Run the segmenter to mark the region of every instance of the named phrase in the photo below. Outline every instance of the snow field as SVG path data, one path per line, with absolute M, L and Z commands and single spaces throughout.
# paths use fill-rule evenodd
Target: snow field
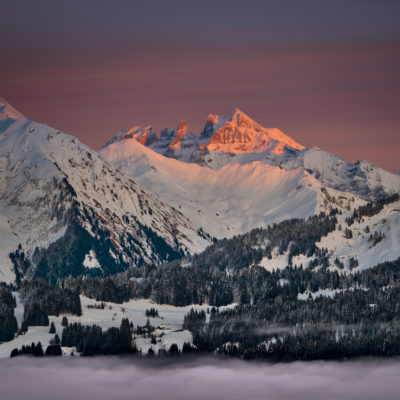
M 145 314 L 147 309 L 157 308 L 160 318 L 149 318 L 150 324 L 155 327 L 154 335 L 157 339 L 157 344 L 151 344 L 151 338 L 143 336 L 134 337 L 137 348 L 146 354 L 151 346 L 157 355 L 159 349 L 169 350 L 171 344 L 176 343 L 181 351 L 184 342 L 192 342 L 191 332 L 182 329 L 184 317 L 191 309 L 208 311 L 206 310 L 213 308 L 207 305 L 192 305 L 184 307 L 176 307 L 169 305 L 160 305 L 144 299 L 136 300 L 131 300 L 122 304 L 103 302 L 106 308 L 102 309 L 88 308 L 87 306 L 99 305 L 101 302 L 80 295 L 82 310 L 82 316 L 66 315 L 69 323 L 78 322 L 84 325 L 98 325 L 104 330 L 114 326 L 119 327 L 123 318 L 128 318 L 133 323 L 134 327 L 145 325 L 148 319 Z M 30 327 L 26 333 L 9 342 L 0 343 L 0 359 L 9 357 L 12 349 L 40 341 L 45 351 L 50 340 L 54 338 L 54 334 L 48 334 L 49 326 L 44 327 Z M 19 294 L 14 292 L 17 302 L 17 308 L 13 309 L 20 327 L 23 317 L 23 306 L 19 298 Z M 63 328 L 61 324 L 64 314 L 57 316 L 49 316 L 49 323 L 54 322 L 57 334 L 61 337 Z M 219 311 L 236 306 L 232 304 L 227 306 L 219 307 Z M 68 353 L 68 349 L 64 349 L 64 353 Z M 206 314 L 208 319 L 210 314 Z

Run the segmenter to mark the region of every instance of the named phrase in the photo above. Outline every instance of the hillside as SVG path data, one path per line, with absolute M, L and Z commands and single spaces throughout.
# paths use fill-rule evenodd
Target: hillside
M 45 125 L 30 121 L 15 113 L 9 113 L 11 106 L 3 103 L 1 107 L 0 134 L 0 190 L 1 280 L 11 282 L 17 276 L 42 276 L 53 281 L 61 276 L 74 275 L 85 273 L 106 274 L 118 272 L 133 264 L 138 265 L 148 262 L 160 262 L 203 249 L 211 240 L 204 234 L 199 234 L 193 224 L 178 211 L 165 204 L 151 193 L 100 158 L 95 152 L 72 137 Z M 13 252 L 13 265 L 9 256 Z
M 100 150 L 100 155 L 111 164 L 123 171 L 142 185 L 159 196 L 162 200 L 180 210 L 198 227 L 218 238 L 229 237 L 246 232 L 256 227 L 265 226 L 271 223 L 294 217 L 302 218 L 338 207 L 344 211 L 364 203 L 354 194 L 345 193 L 328 188 L 302 168 L 287 170 L 257 161 L 246 164 L 227 164 L 217 170 L 193 163 L 187 163 L 161 155 L 132 138 L 112 143 Z

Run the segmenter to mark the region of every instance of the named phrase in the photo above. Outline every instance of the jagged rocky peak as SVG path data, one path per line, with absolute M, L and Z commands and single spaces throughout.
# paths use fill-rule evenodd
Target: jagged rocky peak
M 237 124 L 244 123 L 252 124 L 256 124 L 254 120 L 253 120 L 246 114 L 238 108 L 235 108 L 232 114 L 231 120 L 232 122 L 236 122 Z
M 170 151 L 171 150 L 175 148 L 181 147 L 181 141 L 184 136 L 187 132 L 189 132 L 188 126 L 185 119 L 182 119 L 179 123 L 175 131 L 176 131 L 175 139 L 174 140 L 169 147 L 170 147 Z
M 182 161 L 191 162 L 193 159 L 193 155 L 197 150 L 199 145 L 198 141 L 199 137 L 190 132 L 185 119 L 182 119 L 179 123 L 177 127 L 171 134 L 171 138 L 172 140 L 169 145 L 167 151 L 162 154 L 166 155 L 166 156 L 178 159 Z M 158 150 L 155 146 L 151 148 L 156 151 Z
M 136 140 L 142 144 L 150 144 L 156 138 L 157 138 L 155 133 L 151 125 L 144 127 L 137 127 L 133 128 L 127 132 L 123 135 L 122 134 L 121 140 L 132 138 L 136 139 Z
M 216 129 L 210 138 L 210 141 L 207 147 L 208 151 L 217 151 L 233 153 L 248 152 L 265 152 L 269 151 L 275 153 L 282 153 L 286 145 L 295 149 L 303 149 L 304 147 L 292 139 L 276 128 L 267 129 L 263 127 L 237 108 L 233 111 L 232 118 L 224 120 L 218 116 L 212 116 L 206 124 L 209 133 L 213 121 L 223 122 L 218 129 Z
M 140 143 L 148 146 L 158 140 L 156 133 L 153 129 L 151 125 L 143 127 L 135 126 L 128 130 L 121 130 L 116 136 L 106 143 L 104 147 L 109 145 L 118 141 L 124 141 L 122 140 L 132 139 L 136 140 Z
M 225 128 L 229 128 L 237 126 L 243 128 L 249 127 L 253 127 L 259 129 L 262 127 L 258 124 L 239 109 L 235 108 L 230 118 L 222 115 L 214 114 L 209 114 L 206 121 L 203 131 L 201 133 L 201 137 L 206 138 L 210 138 L 218 131 L 224 126 Z
M 209 114 L 206 121 L 203 131 L 202 131 L 200 136 L 203 138 L 210 138 L 228 119 L 229 118 L 220 115 L 214 114 Z
M 181 119 L 177 127 L 177 134 L 182 134 L 188 131 L 188 126 L 185 118 Z
M 278 129 L 274 128 L 269 129 L 265 128 L 251 118 L 238 108 L 235 108 L 230 118 L 215 114 L 209 114 L 202 132 L 198 135 L 193 134 L 189 129 L 185 119 L 181 120 L 175 129 L 164 129 L 158 137 L 151 127 L 142 128 L 135 127 L 128 131 L 122 131 L 112 140 L 108 144 L 112 143 L 117 140 L 134 139 L 160 153 L 167 156 L 191 162 L 198 159 L 198 152 L 205 149 L 210 152 L 231 153 L 271 153 L 280 154 L 284 152 L 286 148 L 298 150 L 304 149 L 304 147 L 286 135 Z M 184 154 L 180 151 L 185 148 Z

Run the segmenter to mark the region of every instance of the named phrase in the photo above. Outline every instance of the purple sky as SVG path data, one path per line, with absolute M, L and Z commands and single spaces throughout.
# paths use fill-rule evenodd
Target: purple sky
M 122 128 L 151 124 L 158 131 L 165 127 L 175 127 L 180 119 L 185 117 L 192 131 L 199 133 L 209 112 L 229 115 L 237 106 L 265 127 L 278 127 L 305 146 L 317 146 L 340 155 L 348 160 L 367 159 L 395 173 L 400 170 L 400 2 L 393 0 L 368 0 L 324 1 L 318 0 L 246 1 L 114 1 L 0 0 L 0 96 L 5 98 L 29 118 L 46 123 L 73 135 L 97 149 Z

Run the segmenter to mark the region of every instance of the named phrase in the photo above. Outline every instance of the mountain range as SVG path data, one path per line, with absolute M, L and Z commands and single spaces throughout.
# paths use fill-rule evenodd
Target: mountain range
M 375 166 L 367 161 L 360 160 L 354 163 L 348 162 L 333 154 L 314 147 L 306 148 L 292 139 L 276 128 L 264 128 L 238 109 L 234 109 L 231 118 L 210 114 L 201 133 L 197 135 L 190 132 L 185 121 L 183 119 L 174 130 L 164 129 L 158 136 L 150 126 L 143 128 L 136 126 L 129 130 L 122 130 L 99 151 L 103 153 L 117 143 L 135 140 L 156 152 L 170 158 L 174 158 L 181 161 L 194 163 L 217 170 L 229 164 L 250 164 L 255 161 L 287 170 L 293 170 L 300 168 L 307 172 L 328 187 L 344 192 L 352 193 L 366 200 L 372 200 L 400 191 L 400 182 L 395 175 Z
M 99 151 L 102 157 L 137 180 L 168 203 L 176 206 L 197 225 L 219 238 L 227 237 L 246 232 L 254 227 L 263 226 L 291 217 L 305 217 L 337 207 L 346 210 L 400 191 L 400 181 L 397 176 L 381 169 L 366 161 L 348 162 L 333 154 L 314 148 L 305 148 L 275 128 L 269 129 L 264 128 L 236 108 L 230 118 L 209 114 L 202 132 L 196 136 L 188 130 L 186 123 L 181 121 L 175 130 L 164 129 L 158 137 L 150 126 L 144 128 L 136 127 L 119 133 Z
M 316 148 L 306 148 L 275 128 L 265 128 L 236 108 L 230 118 L 212 114 L 208 116 L 203 130 L 198 134 L 192 133 L 183 119 L 174 130 L 165 129 L 158 134 L 150 126 L 133 128 L 121 131 L 96 152 L 75 138 L 50 127 L 27 119 L 3 99 L 0 105 L 0 231 L 1 249 L 0 280 L 10 282 L 23 277 L 42 277 L 51 281 L 70 275 L 88 274 L 107 275 L 122 271 L 132 265 L 157 264 L 202 251 L 215 240 L 237 235 L 291 218 L 304 218 L 321 213 L 338 212 L 344 229 L 345 220 L 356 208 L 400 192 L 400 176 L 385 171 L 366 161 L 348 162 L 335 155 Z M 371 219 L 355 222 L 353 238 L 342 239 L 344 233 L 338 228 L 320 242 L 332 253 L 331 268 L 335 258 L 347 260 L 358 255 L 360 269 L 372 266 L 374 261 L 392 260 L 399 256 L 399 205 L 396 201 L 384 207 Z M 287 254 L 276 254 L 275 259 L 263 261 L 266 268 L 284 267 Z M 368 224 L 383 237 L 372 247 L 365 231 Z

